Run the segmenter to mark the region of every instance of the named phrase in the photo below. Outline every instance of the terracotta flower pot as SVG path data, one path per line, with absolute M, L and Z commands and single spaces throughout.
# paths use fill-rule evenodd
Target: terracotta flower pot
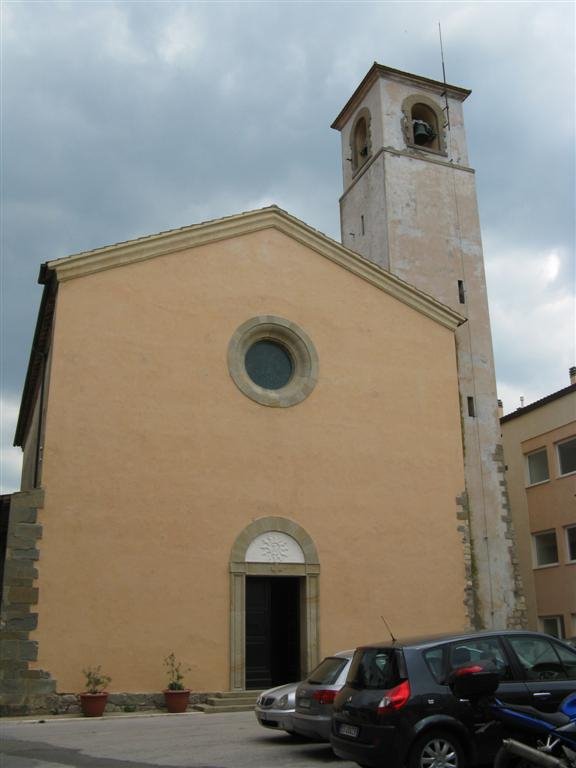
M 79 695 L 82 712 L 85 717 L 98 717 L 102 716 L 105 709 L 108 697 L 108 692 L 102 692 L 100 693 L 83 693 Z
M 186 711 L 189 702 L 190 694 L 190 689 L 180 690 L 173 690 L 167 689 L 164 690 L 165 704 L 169 713 L 181 713 Z

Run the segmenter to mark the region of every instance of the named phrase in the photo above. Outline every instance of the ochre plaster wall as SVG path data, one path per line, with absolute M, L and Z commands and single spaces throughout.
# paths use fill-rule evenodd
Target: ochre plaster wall
M 61 283 L 59 287 L 44 458 L 39 613 L 37 665 L 53 674 L 61 691 L 82 689 L 81 668 L 98 663 L 113 679 L 111 691 L 161 690 L 165 682 L 162 660 L 171 650 L 191 668 L 186 680 L 196 691 L 228 688 L 229 554 L 234 540 L 249 522 L 266 515 L 293 519 L 308 531 L 319 552 L 321 654 L 386 636 L 382 613 L 398 635 L 461 629 L 465 624 L 463 550 L 455 500 L 464 487 L 454 339 L 448 330 L 291 239 L 271 229 Z M 275 409 L 259 405 L 238 392 L 225 363 L 229 339 L 241 322 L 260 314 L 276 314 L 299 324 L 311 337 L 319 356 L 319 382 L 307 400 L 291 408 Z

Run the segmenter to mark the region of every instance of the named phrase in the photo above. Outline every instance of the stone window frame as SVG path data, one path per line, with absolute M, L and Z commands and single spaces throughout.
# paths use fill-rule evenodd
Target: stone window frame
M 301 596 L 301 662 L 302 672 L 307 675 L 320 661 L 320 628 L 319 595 L 320 564 L 317 549 L 312 539 L 305 529 L 293 520 L 277 516 L 270 516 L 257 519 L 245 527 L 237 537 L 231 549 L 229 566 L 230 578 L 230 691 L 245 691 L 246 658 L 245 653 L 246 630 L 245 625 L 245 610 L 246 576 L 295 576 L 303 579 L 303 592 Z M 246 562 L 246 553 L 251 542 L 261 534 L 274 532 L 284 533 L 295 539 L 304 554 L 304 563 L 264 562 Z
M 367 107 L 363 107 L 355 116 L 351 129 L 349 141 L 350 144 L 352 171 L 354 175 L 360 171 L 366 164 L 372 155 L 371 122 L 371 113 Z M 366 143 L 367 152 L 366 157 L 362 158 L 361 163 L 357 153 L 356 137 L 358 126 L 361 120 L 365 121 L 366 129 Z
M 318 380 L 318 356 L 312 341 L 306 332 L 294 322 L 275 315 L 261 315 L 250 319 L 243 323 L 232 336 L 228 348 L 228 368 L 232 379 L 241 392 L 254 401 L 262 405 L 281 408 L 290 407 L 301 402 L 311 394 Z M 283 346 L 291 356 L 294 368 L 291 378 L 284 387 L 274 390 L 264 388 L 255 383 L 246 372 L 245 357 L 248 350 L 255 342 L 267 339 L 276 342 Z
M 414 94 L 404 99 L 402 106 L 402 129 L 406 145 L 410 148 L 415 150 L 427 152 L 438 155 L 447 156 L 447 144 L 446 131 L 444 125 L 444 113 L 441 107 L 433 100 L 429 97 L 423 94 Z M 421 104 L 432 110 L 436 118 L 436 123 L 438 143 L 438 148 L 430 147 L 416 144 L 413 140 L 412 113 L 414 106 Z

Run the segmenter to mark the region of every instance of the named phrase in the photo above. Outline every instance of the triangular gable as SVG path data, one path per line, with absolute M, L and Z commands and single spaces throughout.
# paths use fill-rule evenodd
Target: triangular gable
M 133 263 L 270 228 L 278 230 L 438 323 L 453 331 L 466 320 L 461 315 L 432 297 L 345 247 L 276 206 L 265 208 L 164 232 L 50 261 L 42 265 L 38 282 L 44 284 L 44 293 L 37 322 L 20 409 L 14 444 L 22 446 L 28 429 L 49 348 L 55 301 L 58 283 Z
M 274 228 L 299 242 L 402 302 L 446 327 L 453 330 L 465 320 L 461 315 L 435 299 L 345 247 L 276 206 L 265 208 L 152 235 L 81 253 L 48 262 L 45 268 L 55 274 L 58 282 L 62 282 L 108 269 L 133 263 L 270 228 Z

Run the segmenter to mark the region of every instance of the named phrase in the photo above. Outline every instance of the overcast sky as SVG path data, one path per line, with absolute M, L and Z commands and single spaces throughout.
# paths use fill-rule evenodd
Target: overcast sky
M 448 82 L 474 91 L 464 105 L 471 164 L 476 168 L 499 392 L 507 411 L 569 385 L 568 368 L 575 364 L 574 9 L 573 2 L 170 2 L 12 2 L 2 1 L 2 176 L 2 382 L 2 493 L 19 487 L 20 450 L 11 447 L 41 293 L 37 280 L 40 263 L 71 253 L 274 203 L 339 240 L 338 199 L 342 191 L 339 135 L 328 127 L 373 62 L 441 80 L 438 22 L 442 24 Z

